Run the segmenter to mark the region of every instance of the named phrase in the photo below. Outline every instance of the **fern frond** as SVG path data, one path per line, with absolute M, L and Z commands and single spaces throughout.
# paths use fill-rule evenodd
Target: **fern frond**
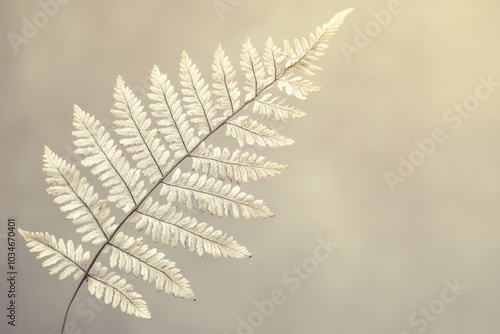
M 221 256 L 231 258 L 248 258 L 252 256 L 245 247 L 240 245 L 234 238 L 219 230 L 215 230 L 205 223 L 199 223 L 196 218 L 186 217 L 176 207 L 169 204 L 161 205 L 149 198 L 134 215 L 132 215 L 128 222 L 135 224 L 136 231 L 144 231 L 145 235 L 150 235 L 154 243 L 160 242 L 166 245 L 170 245 L 174 247 L 179 243 L 186 249 L 201 256 L 205 253 L 212 255 L 217 258 Z
M 101 181 L 103 186 L 109 189 L 108 201 L 112 202 L 116 202 L 117 207 L 122 209 L 126 212 L 130 210 L 136 205 L 137 201 L 145 195 L 144 183 L 141 179 L 141 174 L 140 170 L 131 168 L 129 163 L 114 143 L 109 134 L 98 120 L 86 113 L 76 105 L 74 109 L 73 124 L 76 130 L 72 133 L 77 139 L 73 142 L 77 147 L 75 153 L 85 157 L 81 162 L 83 166 L 91 168 L 91 172 Z
M 156 103 L 150 104 L 150 108 L 154 117 L 158 118 L 157 123 L 159 127 L 158 131 L 164 136 L 164 140 L 168 143 L 170 149 L 174 154 L 174 158 L 178 159 L 185 155 L 190 150 L 199 142 L 198 138 L 194 134 L 195 129 L 191 125 L 186 115 L 183 111 L 178 95 L 175 91 L 174 87 L 167 78 L 167 75 L 160 72 L 159 68 L 155 65 L 152 70 L 151 75 L 151 93 L 148 94 L 149 99 Z
M 71 239 L 65 243 L 62 239 L 57 240 L 56 238 L 48 233 L 30 232 L 18 229 L 20 235 L 26 240 L 28 249 L 29 247 L 31 252 L 35 252 L 39 253 L 36 259 L 46 258 L 42 264 L 43 267 L 50 267 L 49 274 L 52 275 L 59 273 L 59 279 L 64 279 L 72 275 L 75 280 L 82 278 L 85 273 L 85 268 L 89 265 L 90 254 L 88 251 L 84 252 L 82 246 L 75 247 Z
M 259 94 L 261 89 L 265 86 L 265 72 L 263 64 L 261 59 L 257 51 L 248 38 L 247 38 L 243 45 L 240 64 L 243 71 L 247 80 L 244 89 L 247 93 L 246 96 L 246 100 L 250 100 L 255 97 Z
M 217 124 L 215 123 L 216 111 L 212 106 L 211 95 L 208 84 L 206 84 L 197 67 L 188 56 L 186 52 L 183 52 L 182 55 L 180 67 L 180 74 L 183 97 L 183 101 L 187 104 L 184 106 L 187 113 L 191 118 L 190 120 L 198 130 L 198 136 L 209 134 Z
M 175 246 L 180 244 L 186 249 L 199 255 L 210 254 L 215 257 L 248 258 L 252 255 L 232 237 L 182 213 L 173 203 L 178 202 L 221 217 L 265 218 L 274 216 L 263 201 L 241 191 L 239 184 L 254 180 L 264 180 L 282 173 L 288 166 L 266 161 L 264 157 L 237 149 L 233 151 L 208 144 L 208 140 L 226 125 L 226 137 L 235 137 L 240 147 L 256 145 L 274 148 L 290 145 L 294 141 L 257 121 L 242 115 L 244 111 L 258 113 L 263 119 L 280 122 L 303 116 L 302 112 L 270 90 L 281 91 L 301 99 L 322 89 L 302 76 L 312 76 L 321 69 L 315 63 L 327 48 L 327 42 L 351 10 L 346 10 L 337 15 L 306 38 L 295 39 L 292 46 L 286 39 L 281 48 L 268 39 L 261 57 L 249 39 L 244 41 L 239 63 L 244 76 L 243 90 L 246 96 L 242 102 L 236 79 L 236 72 L 221 45 L 217 47 L 212 65 L 212 84 L 204 81 L 196 64 L 183 52 L 180 63 L 181 99 L 166 76 L 155 66 L 152 71 L 149 97 L 151 114 L 157 121 L 154 127 L 150 116 L 120 76 L 117 80 L 114 96 L 116 101 L 112 113 L 116 118 L 114 124 L 116 133 L 122 137 L 118 145 L 97 119 L 75 106 L 73 118 L 76 152 L 83 157 L 82 164 L 91 171 L 108 191 L 107 198 L 101 201 L 90 184 L 73 165 L 68 164 L 47 148 L 44 157 L 44 168 L 49 186 L 48 191 L 66 214 L 78 227 L 77 231 L 84 234 L 83 240 L 101 244 L 93 258 L 81 246 L 75 247 L 72 241 L 65 242 L 47 234 L 19 231 L 27 241 L 30 251 L 39 253 L 38 258 L 47 257 L 42 266 L 50 267 L 50 272 L 64 278 L 72 275 L 80 281 L 66 310 L 61 333 L 64 329 L 71 306 L 83 283 L 87 280 L 90 293 L 129 314 L 150 319 L 150 313 L 141 295 L 133 291 L 133 286 L 96 260 L 104 253 L 108 253 L 111 266 L 143 278 L 158 290 L 187 299 L 195 299 L 189 283 L 165 254 L 144 244 L 143 239 L 127 236 L 119 230 L 126 224 L 134 224 L 136 229 L 151 237 L 154 243 Z M 109 201 L 125 212 L 123 219 L 116 224 L 110 214 Z M 129 153 L 136 165 L 134 169 L 122 152 L 123 148 Z M 168 202 L 162 205 L 154 199 L 158 191 Z M 190 157 L 194 172 L 184 172 Z M 150 179 L 146 189 L 143 178 Z M 158 132 L 163 138 L 155 138 Z
M 232 137 L 237 139 L 239 146 L 244 148 L 245 144 L 250 145 L 257 144 L 264 147 L 267 146 L 273 148 L 277 148 L 287 146 L 293 144 L 293 140 L 279 134 L 275 131 L 261 124 L 255 120 L 248 118 L 248 116 L 242 116 L 234 120 L 226 123 L 227 125 L 226 137 Z
M 81 240 L 85 242 L 91 242 L 95 244 L 106 242 L 117 226 L 114 222 L 115 218 L 110 215 L 110 209 L 106 200 L 99 200 L 98 195 L 90 185 L 85 177 L 80 178 L 80 173 L 74 165 L 67 164 L 64 160 L 51 151 L 48 147 L 45 147 L 44 156 L 44 166 L 43 171 L 47 176 L 46 180 L 49 185 L 47 193 L 56 196 L 54 202 L 60 205 L 61 212 L 67 212 L 66 219 L 72 219 L 75 225 L 81 225 L 75 230 L 79 233 L 85 233 Z
M 143 297 L 138 293 L 133 291 L 133 286 L 114 272 L 108 272 L 108 268 L 103 266 L 100 262 L 95 262 L 89 273 L 88 280 L 88 289 L 91 295 L 93 295 L 99 299 L 103 299 L 106 305 L 110 305 L 114 308 L 120 307 L 122 312 L 141 318 L 150 319 L 151 315 L 145 301 L 141 299 Z
M 296 76 L 292 73 L 287 73 L 278 79 L 277 87 L 288 95 L 292 95 L 301 100 L 307 100 L 307 96 L 311 93 L 319 92 L 323 89 L 321 87 L 317 86 L 311 81 L 307 79 L 303 79 L 301 76 Z
M 189 209 L 193 207 L 192 197 L 198 203 L 197 208 L 202 212 L 207 211 L 211 214 L 220 216 L 233 217 L 237 218 L 241 216 L 246 219 L 259 219 L 273 217 L 274 215 L 267 207 L 263 201 L 256 199 L 252 196 L 240 191 L 240 187 L 229 184 L 225 184 L 219 180 L 195 173 L 181 173 L 181 169 L 177 169 L 173 172 L 171 180 L 167 183 L 165 181 L 159 195 L 165 196 L 168 202 L 177 201 L 186 204 Z
M 192 167 L 195 172 L 200 172 L 221 180 L 228 179 L 237 183 L 245 183 L 251 180 L 265 180 L 269 177 L 273 177 L 285 171 L 288 166 L 266 161 L 264 157 L 239 150 L 232 152 L 227 148 L 222 149 L 211 145 L 207 146 L 201 144 L 198 149 L 196 154 L 192 155 L 193 162 Z
M 324 51 L 328 46 L 327 42 L 334 34 L 343 23 L 346 16 L 354 10 L 350 8 L 336 14 L 329 22 L 325 23 L 322 27 L 318 27 L 315 34 L 311 33 L 308 40 L 305 38 L 295 40 L 295 54 L 296 62 L 293 67 L 306 75 L 311 76 L 315 75 L 314 71 L 318 71 L 322 69 L 313 63 L 319 60 L 320 57 L 324 55 Z
M 164 176 L 164 172 L 172 166 L 173 161 L 169 161 L 170 153 L 156 136 L 157 130 L 153 128 L 150 128 L 151 120 L 143 109 L 140 102 L 134 95 L 131 89 L 125 85 L 124 80 L 119 76 L 116 81 L 115 92 L 112 96 L 116 99 L 115 108 L 110 111 L 117 119 L 114 121 L 116 133 L 124 137 L 120 142 L 132 156 L 132 159 L 137 162 L 137 167 L 145 176 L 149 178 L 150 183 L 154 183 Z
M 235 80 L 236 73 L 229 59 L 222 48 L 221 44 L 219 44 L 215 52 L 212 68 L 214 72 L 212 76 L 214 82 L 213 85 L 214 90 L 213 95 L 217 97 L 217 109 L 222 110 L 224 116 L 229 117 L 240 107 L 239 98 L 241 94 L 238 88 L 237 83 Z
M 300 59 L 298 57 L 295 53 L 295 51 L 291 46 L 288 41 L 288 40 L 284 39 L 283 42 L 283 53 L 282 53 L 285 58 L 285 71 L 292 71 L 290 70 L 297 64 Z
M 158 292 L 164 290 L 167 294 L 171 294 L 175 297 L 179 297 L 190 300 L 194 300 L 195 296 L 187 280 L 180 274 L 180 270 L 175 267 L 175 263 L 165 258 L 165 254 L 158 252 L 155 248 L 149 249 L 147 245 L 143 244 L 143 238 L 136 239 L 119 232 L 108 246 L 111 251 L 110 260 L 111 269 L 118 265 L 118 268 L 128 273 L 132 273 L 136 277 L 140 275 L 146 281 L 150 284 L 154 283 L 155 287 Z
M 289 118 L 296 119 L 294 118 L 302 117 L 306 115 L 303 111 L 301 111 L 287 103 L 289 101 L 286 99 L 281 99 L 277 97 L 270 93 L 263 95 L 260 99 L 255 101 L 253 108 L 253 112 L 259 114 L 263 119 L 267 119 L 273 121 L 280 121 L 282 122 Z
M 311 33 L 309 41 L 305 38 L 300 39 L 295 39 L 294 42 L 296 52 L 295 56 L 301 59 L 296 65 L 294 69 L 299 71 L 303 74 L 307 76 L 314 76 L 316 71 L 322 70 L 322 68 L 314 64 L 313 62 L 317 61 L 322 54 L 319 50 L 311 51 L 306 55 L 307 50 L 312 50 L 311 45 L 315 43 L 316 36 Z
M 284 71 L 284 62 L 286 58 L 281 49 L 275 45 L 271 37 L 269 37 L 265 45 L 265 49 L 263 55 L 264 65 L 267 72 L 270 75 L 276 80 Z
M 295 50 L 285 39 L 284 44 L 284 53 L 287 58 L 286 66 L 289 71 L 279 78 L 277 86 L 282 91 L 289 95 L 292 95 L 302 100 L 306 100 L 309 93 L 318 92 L 322 89 L 315 85 L 309 80 L 294 75 L 294 71 L 298 71 L 307 76 L 313 76 L 315 71 L 321 70 L 321 68 L 313 63 L 319 60 L 320 57 L 324 55 L 324 50 L 328 47 L 327 42 L 343 23 L 345 18 L 354 9 L 350 8 L 338 13 L 327 23 L 316 29 L 316 33 L 310 33 L 309 39 L 303 38 L 300 40 L 296 38 L 294 42 Z

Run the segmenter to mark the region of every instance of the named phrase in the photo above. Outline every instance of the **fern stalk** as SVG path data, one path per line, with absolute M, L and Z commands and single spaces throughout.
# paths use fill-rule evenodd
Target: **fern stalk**
M 47 148 L 44 155 L 44 170 L 49 184 L 48 193 L 56 196 L 55 201 L 73 222 L 78 225 L 77 232 L 85 234 L 81 240 L 101 245 L 93 257 L 70 240 L 66 243 L 48 234 L 20 231 L 31 251 L 40 253 L 37 258 L 48 257 L 42 265 L 50 268 L 50 274 L 60 273 L 60 279 L 72 276 L 79 282 L 66 308 L 61 331 L 64 332 L 70 309 L 84 281 L 88 281 L 89 292 L 113 307 L 120 306 L 122 311 L 143 318 L 150 318 L 150 313 L 141 295 L 133 291 L 133 286 L 96 260 L 111 247 L 110 266 L 141 276 L 160 291 L 194 301 L 194 295 L 187 281 L 173 263 L 165 258 L 165 254 L 149 248 L 142 240 L 124 235 L 120 230 L 127 221 L 136 222 L 136 230 L 144 230 L 154 241 L 175 246 L 180 242 L 185 248 L 200 255 L 208 253 L 216 257 L 249 258 L 251 254 L 228 235 L 181 213 L 171 202 L 181 202 L 191 208 L 194 200 L 201 212 L 207 211 L 213 214 L 256 219 L 274 216 L 264 202 L 240 191 L 239 185 L 224 184 L 224 179 L 238 183 L 278 175 L 288 167 L 267 161 L 262 157 L 238 150 L 231 154 L 230 150 L 204 146 L 206 141 L 223 126 L 227 126 L 226 137 L 234 137 L 241 147 L 256 144 L 275 148 L 293 144 L 292 140 L 245 116 L 235 117 L 254 102 L 253 112 L 265 119 L 282 121 L 303 116 L 304 112 L 285 104 L 287 100 L 280 99 L 271 93 L 262 94 L 275 85 L 282 92 L 303 100 L 311 93 L 322 90 L 296 72 L 312 77 L 321 68 L 313 64 L 322 56 L 328 41 L 352 9 L 337 14 L 307 39 L 295 40 L 293 48 L 285 39 L 283 50 L 277 47 L 269 37 L 263 57 L 264 62 L 248 38 L 244 43 L 240 64 L 246 80 L 244 88 L 246 96 L 242 105 L 233 67 L 219 43 L 213 65 L 213 95 L 217 97 L 217 105 L 213 105 L 210 88 L 186 53 L 182 53 L 180 73 L 184 106 L 180 105 L 177 95 L 167 79 L 155 66 L 152 72 L 151 100 L 159 103 L 150 105 L 154 117 L 161 119 L 157 121 L 168 148 L 156 137 L 156 129 L 150 129 L 151 122 L 139 101 L 119 76 L 115 89 L 116 109 L 110 110 L 115 117 L 116 133 L 124 137 L 119 142 L 131 155 L 138 168 L 133 168 L 98 121 L 75 106 L 74 131 L 77 153 L 85 157 L 82 161 L 109 191 L 107 199 L 100 201 L 93 188 L 74 166 L 67 163 Z M 114 223 L 115 217 L 110 216 L 109 202 L 113 202 L 127 214 L 119 223 Z M 193 170 L 200 173 L 181 173 L 180 165 L 189 157 L 193 158 Z M 153 200 L 152 193 L 161 186 L 160 196 L 166 195 L 167 204 L 162 206 Z M 149 178 L 150 190 L 144 189 L 144 178 Z M 216 115 L 222 110 L 223 116 Z

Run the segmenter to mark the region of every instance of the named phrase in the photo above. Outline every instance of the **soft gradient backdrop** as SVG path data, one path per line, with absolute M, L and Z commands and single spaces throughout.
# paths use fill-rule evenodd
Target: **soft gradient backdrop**
M 232 9 L 219 16 L 212 1 L 69 1 L 25 44 L 12 48 L 8 33 L 22 34 L 23 25 L 42 10 L 37 0 L 0 2 L 0 115 L 1 179 L 0 201 L 1 333 L 57 333 L 76 282 L 50 277 L 19 236 L 17 248 L 18 288 L 17 327 L 6 325 L 6 217 L 15 216 L 21 229 L 49 232 L 63 238 L 81 238 L 45 192 L 46 186 L 41 168 L 44 144 L 72 162 L 72 107 L 74 103 L 109 123 L 115 77 L 119 74 L 142 97 L 149 69 L 155 63 L 178 85 L 178 65 L 182 50 L 186 50 L 209 80 L 213 52 L 220 41 L 236 66 L 243 40 L 249 36 L 260 51 L 269 34 L 277 41 L 304 36 L 345 8 L 356 7 L 336 35 L 320 64 L 324 69 L 314 80 L 325 89 L 297 106 L 309 113 L 306 117 L 289 123 L 282 133 L 295 139 L 297 144 L 285 149 L 257 151 L 271 160 L 292 165 L 285 175 L 244 188 L 264 199 L 277 216 L 271 220 L 235 222 L 204 216 L 209 223 L 232 234 L 254 254 L 253 259 L 241 261 L 197 257 L 183 250 L 161 247 L 182 269 L 198 296 L 194 303 L 159 294 L 142 281 L 127 277 L 148 300 L 153 318 L 149 321 L 136 319 L 109 307 L 95 314 L 88 311 L 86 290 L 78 295 L 69 317 L 85 333 L 237 333 L 238 317 L 245 319 L 256 309 L 254 302 L 268 299 L 272 290 L 281 289 L 287 298 L 253 333 L 414 334 L 424 327 L 409 324 L 409 317 L 421 308 L 440 305 L 441 291 L 455 279 L 467 288 L 434 319 L 422 333 L 497 334 L 500 330 L 500 271 L 499 267 L 500 209 L 500 87 L 455 129 L 443 119 L 447 109 L 473 95 L 482 75 L 500 83 L 499 2 L 491 0 L 463 1 L 441 0 L 401 1 L 389 23 L 378 31 L 372 14 L 398 3 L 390 0 L 232 1 Z M 434 128 L 442 128 L 447 137 L 414 173 L 391 191 L 383 174 L 397 171 L 400 155 L 407 158 L 417 147 L 414 141 L 429 138 Z M 314 254 L 316 239 L 329 236 L 341 246 L 293 292 L 281 275 Z M 357 35 L 367 27 L 375 29 L 364 45 Z M 358 52 L 347 57 L 340 47 L 357 46 Z M 222 137 L 214 141 L 225 146 Z

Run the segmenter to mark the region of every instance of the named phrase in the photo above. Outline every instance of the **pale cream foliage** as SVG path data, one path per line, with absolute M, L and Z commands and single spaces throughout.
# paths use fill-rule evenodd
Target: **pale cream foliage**
M 157 243 L 173 246 L 181 245 L 187 250 L 200 256 L 207 254 L 215 257 L 249 258 L 252 254 L 231 236 L 182 212 L 191 209 L 222 217 L 260 219 L 274 216 L 264 201 L 242 191 L 240 185 L 250 181 L 265 180 L 284 172 L 288 166 L 269 161 L 246 149 L 252 146 L 278 148 L 290 145 L 293 141 L 272 128 L 241 113 L 246 110 L 257 114 L 265 121 L 279 122 L 304 116 L 304 112 L 292 106 L 287 98 L 278 96 L 279 91 L 302 100 L 322 89 L 302 76 L 312 76 L 321 68 L 315 64 L 323 54 L 328 41 L 352 9 L 336 14 L 332 19 L 305 38 L 278 46 L 269 38 L 260 54 L 248 38 L 243 44 L 239 62 L 245 81 L 241 91 L 236 80 L 236 70 L 220 43 L 216 49 L 212 65 L 212 83 L 205 81 L 196 65 L 186 52 L 182 53 L 180 64 L 180 94 L 168 78 L 156 65 L 151 71 L 150 102 L 148 111 L 121 77 L 117 78 L 114 95 L 115 104 L 111 112 L 115 118 L 114 130 L 121 138 L 118 145 L 100 121 L 75 105 L 73 119 L 76 153 L 82 157 L 81 164 L 95 176 L 107 193 L 101 200 L 93 185 L 73 166 L 47 148 L 44 153 L 44 170 L 49 185 L 47 192 L 55 197 L 55 201 L 83 235 L 82 241 L 101 245 L 93 258 L 81 245 L 75 246 L 72 240 L 64 242 L 47 233 L 19 231 L 26 240 L 31 252 L 39 253 L 38 258 L 46 258 L 42 264 L 62 279 L 71 276 L 81 281 L 68 307 L 63 326 L 63 332 L 69 309 L 81 285 L 86 281 L 91 294 L 123 312 L 143 318 L 151 317 L 146 303 L 127 281 L 98 262 L 97 258 L 106 257 L 110 267 L 141 278 L 160 291 L 193 301 L 195 296 L 188 281 L 165 254 L 147 245 L 142 238 L 128 236 L 120 229 L 128 223 Z M 227 137 L 233 137 L 241 148 L 233 150 L 208 144 L 211 135 L 225 127 Z M 126 214 L 123 219 L 114 218 L 110 207 L 113 203 Z M 184 171 L 185 166 L 191 166 L 192 171 Z M 160 200 L 155 199 L 159 189 Z

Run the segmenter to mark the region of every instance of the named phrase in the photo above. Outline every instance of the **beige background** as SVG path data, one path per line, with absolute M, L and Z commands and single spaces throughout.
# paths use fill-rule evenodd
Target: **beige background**
M 70 158 L 72 104 L 77 103 L 88 112 L 108 121 L 115 78 L 119 74 L 141 94 L 148 67 L 155 63 L 176 82 L 181 51 L 185 49 L 197 63 L 208 80 L 214 48 L 220 41 L 236 65 L 242 41 L 248 36 L 260 50 L 270 34 L 276 41 L 305 35 L 342 9 L 357 7 L 335 37 L 320 64 L 324 69 L 314 80 L 325 89 L 299 105 L 309 115 L 288 125 L 282 132 L 296 140 L 296 145 L 280 150 L 259 152 L 272 160 L 292 165 L 283 176 L 244 188 L 264 199 L 276 214 L 273 220 L 235 223 L 204 216 L 209 223 L 236 236 L 255 256 L 245 261 L 200 258 L 181 249 L 161 248 L 177 263 L 193 286 L 198 299 L 194 304 L 157 293 L 143 282 L 128 277 L 149 302 L 153 317 L 150 321 L 138 320 L 108 307 L 91 319 L 77 314 L 76 307 L 87 301 L 88 293 L 80 292 L 69 317 L 86 333 L 237 333 L 237 317 L 247 318 L 254 309 L 253 301 L 266 299 L 274 288 L 283 290 L 287 299 L 254 333 L 419 333 L 408 321 L 409 315 L 439 298 L 445 281 L 456 279 L 468 288 L 427 327 L 424 333 L 497 333 L 500 329 L 499 307 L 500 195 L 499 107 L 500 90 L 491 96 L 455 131 L 442 118 L 447 109 L 475 92 L 479 76 L 491 75 L 500 82 L 499 2 L 491 0 L 465 1 L 439 0 L 401 1 L 402 11 L 349 63 L 340 49 L 341 43 L 353 44 L 358 29 L 373 21 L 370 11 L 387 8 L 389 1 L 261 1 L 243 1 L 220 19 L 211 1 L 70 1 L 15 54 L 7 37 L 8 32 L 21 33 L 24 17 L 30 19 L 41 9 L 37 1 L 1 1 L 0 8 L 1 179 L 0 218 L 5 223 L 8 216 L 17 216 L 19 226 L 30 231 L 48 231 L 60 237 L 80 239 L 49 196 L 41 169 L 43 145 L 48 145 L 61 156 Z M 5 326 L 5 239 L 1 239 L 1 333 L 57 333 L 76 282 L 56 280 L 27 250 L 23 241 L 18 239 L 18 327 Z M 416 147 L 414 140 L 428 138 L 435 127 L 443 128 L 448 138 L 416 171 L 392 192 L 385 181 L 384 172 L 397 170 L 399 154 L 407 157 Z M 342 246 L 293 292 L 282 280 L 283 273 L 313 254 L 316 238 L 330 235 Z

